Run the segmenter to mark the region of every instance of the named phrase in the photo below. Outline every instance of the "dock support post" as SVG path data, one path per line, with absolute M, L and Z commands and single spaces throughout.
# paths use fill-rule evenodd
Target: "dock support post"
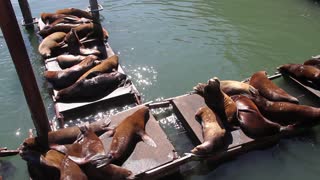
M 33 22 L 33 18 L 31 13 L 29 3 L 28 5 L 28 0 L 19 0 L 19 5 L 23 16 L 24 22 L 22 25 L 23 25 L 27 28 L 25 29 L 33 29 L 34 27 Z
M 44 147 L 48 147 L 48 131 L 51 131 L 49 124 L 48 118 L 46 112 L 36 81 L 33 71 L 22 36 L 11 2 L 7 0 L 0 0 L 0 26 L 7 45 L 10 53 L 23 89 L 24 94 L 29 108 L 34 125 L 37 131 L 37 135 L 39 139 L 39 143 Z
M 94 18 L 95 22 L 99 22 L 99 8 L 97 0 L 90 0 L 89 3 L 90 3 L 90 7 L 93 18 Z

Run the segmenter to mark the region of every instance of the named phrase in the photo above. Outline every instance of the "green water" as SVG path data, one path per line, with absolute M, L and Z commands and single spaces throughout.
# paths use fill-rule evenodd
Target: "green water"
M 120 0 L 116 1 L 100 0 L 105 9 L 101 13 L 103 26 L 107 28 L 110 34 L 109 41 L 115 52 L 119 54 L 121 63 L 128 75 L 130 75 L 142 95 L 144 102 L 179 95 L 192 90 L 196 83 L 204 81 L 213 76 L 217 76 L 221 79 L 229 79 L 240 80 L 250 76 L 254 71 L 265 70 L 272 74 L 278 65 L 289 62 L 299 63 L 313 55 L 319 55 L 320 7 L 316 0 L 271 0 L 267 1 L 257 0 L 230 0 L 226 1 L 212 0 L 192 0 L 186 1 L 170 0 L 146 1 Z M 184 178 L 189 179 L 274 179 L 318 179 L 320 172 L 320 147 L 319 143 L 320 127 L 301 137 L 283 140 L 277 145 L 265 150 L 253 151 L 241 156 L 214 169 L 205 165 L 195 167 L 193 171 L 185 173 Z M 0 127 L 0 146 L 6 146 L 11 149 L 16 148 L 27 135 L 28 129 L 33 127 L 30 116 L 19 81 L 2 35 L 0 33 L 0 119 L 2 123 Z M 42 60 L 37 53 L 37 36 L 21 28 L 28 51 L 50 119 L 53 119 L 53 106 L 47 91 L 45 82 L 42 76 L 44 69 Z M 38 17 L 41 12 L 52 12 L 58 9 L 68 7 L 85 8 L 89 1 L 29 0 L 33 15 Z M 29 179 L 24 161 L 17 157 L 0 158 L 0 174 L 6 179 Z M 18 20 L 21 21 L 21 14 L 16 0 L 12 1 Z M 287 87 L 289 91 L 301 96 L 301 92 Z M 281 84 L 288 86 L 281 80 L 277 81 Z

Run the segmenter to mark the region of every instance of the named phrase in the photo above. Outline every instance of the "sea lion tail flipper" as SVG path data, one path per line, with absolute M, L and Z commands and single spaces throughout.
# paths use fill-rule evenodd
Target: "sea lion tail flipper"
M 143 141 L 144 142 L 149 145 L 153 147 L 157 147 L 157 146 L 153 139 L 147 134 L 145 133 L 147 132 L 142 132 L 138 134 L 142 137 L 141 138 Z

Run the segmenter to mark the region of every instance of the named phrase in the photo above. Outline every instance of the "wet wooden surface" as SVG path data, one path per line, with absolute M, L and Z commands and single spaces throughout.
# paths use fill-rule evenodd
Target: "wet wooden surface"
M 191 137 L 196 145 L 201 143 L 202 141 L 203 143 L 202 127 L 200 122 L 198 122 L 195 118 L 195 114 L 199 108 L 205 106 L 205 103 L 203 97 L 202 97 L 197 94 L 191 94 L 191 95 L 179 97 L 173 100 L 173 103 L 175 107 L 180 113 L 182 117 L 181 121 L 185 127 L 192 137 Z M 227 147 L 228 149 L 232 148 L 249 143 L 254 141 L 254 140 L 245 135 L 243 131 L 240 128 L 239 130 L 235 130 L 230 132 L 227 132 Z
M 291 76 L 287 76 L 293 81 L 307 90 L 319 98 L 320 98 L 320 89 L 315 88 L 317 87 L 313 87 L 311 86 L 315 86 L 314 85 L 307 82 L 302 81 L 295 78 Z
M 146 125 L 146 131 L 149 136 L 153 139 L 157 146 L 158 147 L 152 147 L 141 141 L 137 143 L 132 153 L 128 158 L 122 165 L 122 167 L 126 168 L 132 171 L 136 175 L 152 169 L 164 164 L 171 162 L 172 160 L 174 148 L 152 114 L 150 112 L 150 117 Z M 111 122 L 110 126 L 114 126 L 115 127 L 127 117 L 129 116 L 137 110 L 143 106 L 141 105 L 117 114 L 111 117 Z M 105 134 L 100 136 L 104 145 L 106 152 L 109 151 L 112 138 Z

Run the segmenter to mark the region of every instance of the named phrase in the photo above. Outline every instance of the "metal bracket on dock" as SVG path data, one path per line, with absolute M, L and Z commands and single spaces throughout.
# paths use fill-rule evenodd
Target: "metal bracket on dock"
M 37 24 L 38 22 L 38 18 L 33 17 L 32 19 L 33 21 L 29 23 L 25 23 L 25 21 L 23 18 L 21 21 L 21 25 L 24 26 L 28 26 L 33 24 Z

